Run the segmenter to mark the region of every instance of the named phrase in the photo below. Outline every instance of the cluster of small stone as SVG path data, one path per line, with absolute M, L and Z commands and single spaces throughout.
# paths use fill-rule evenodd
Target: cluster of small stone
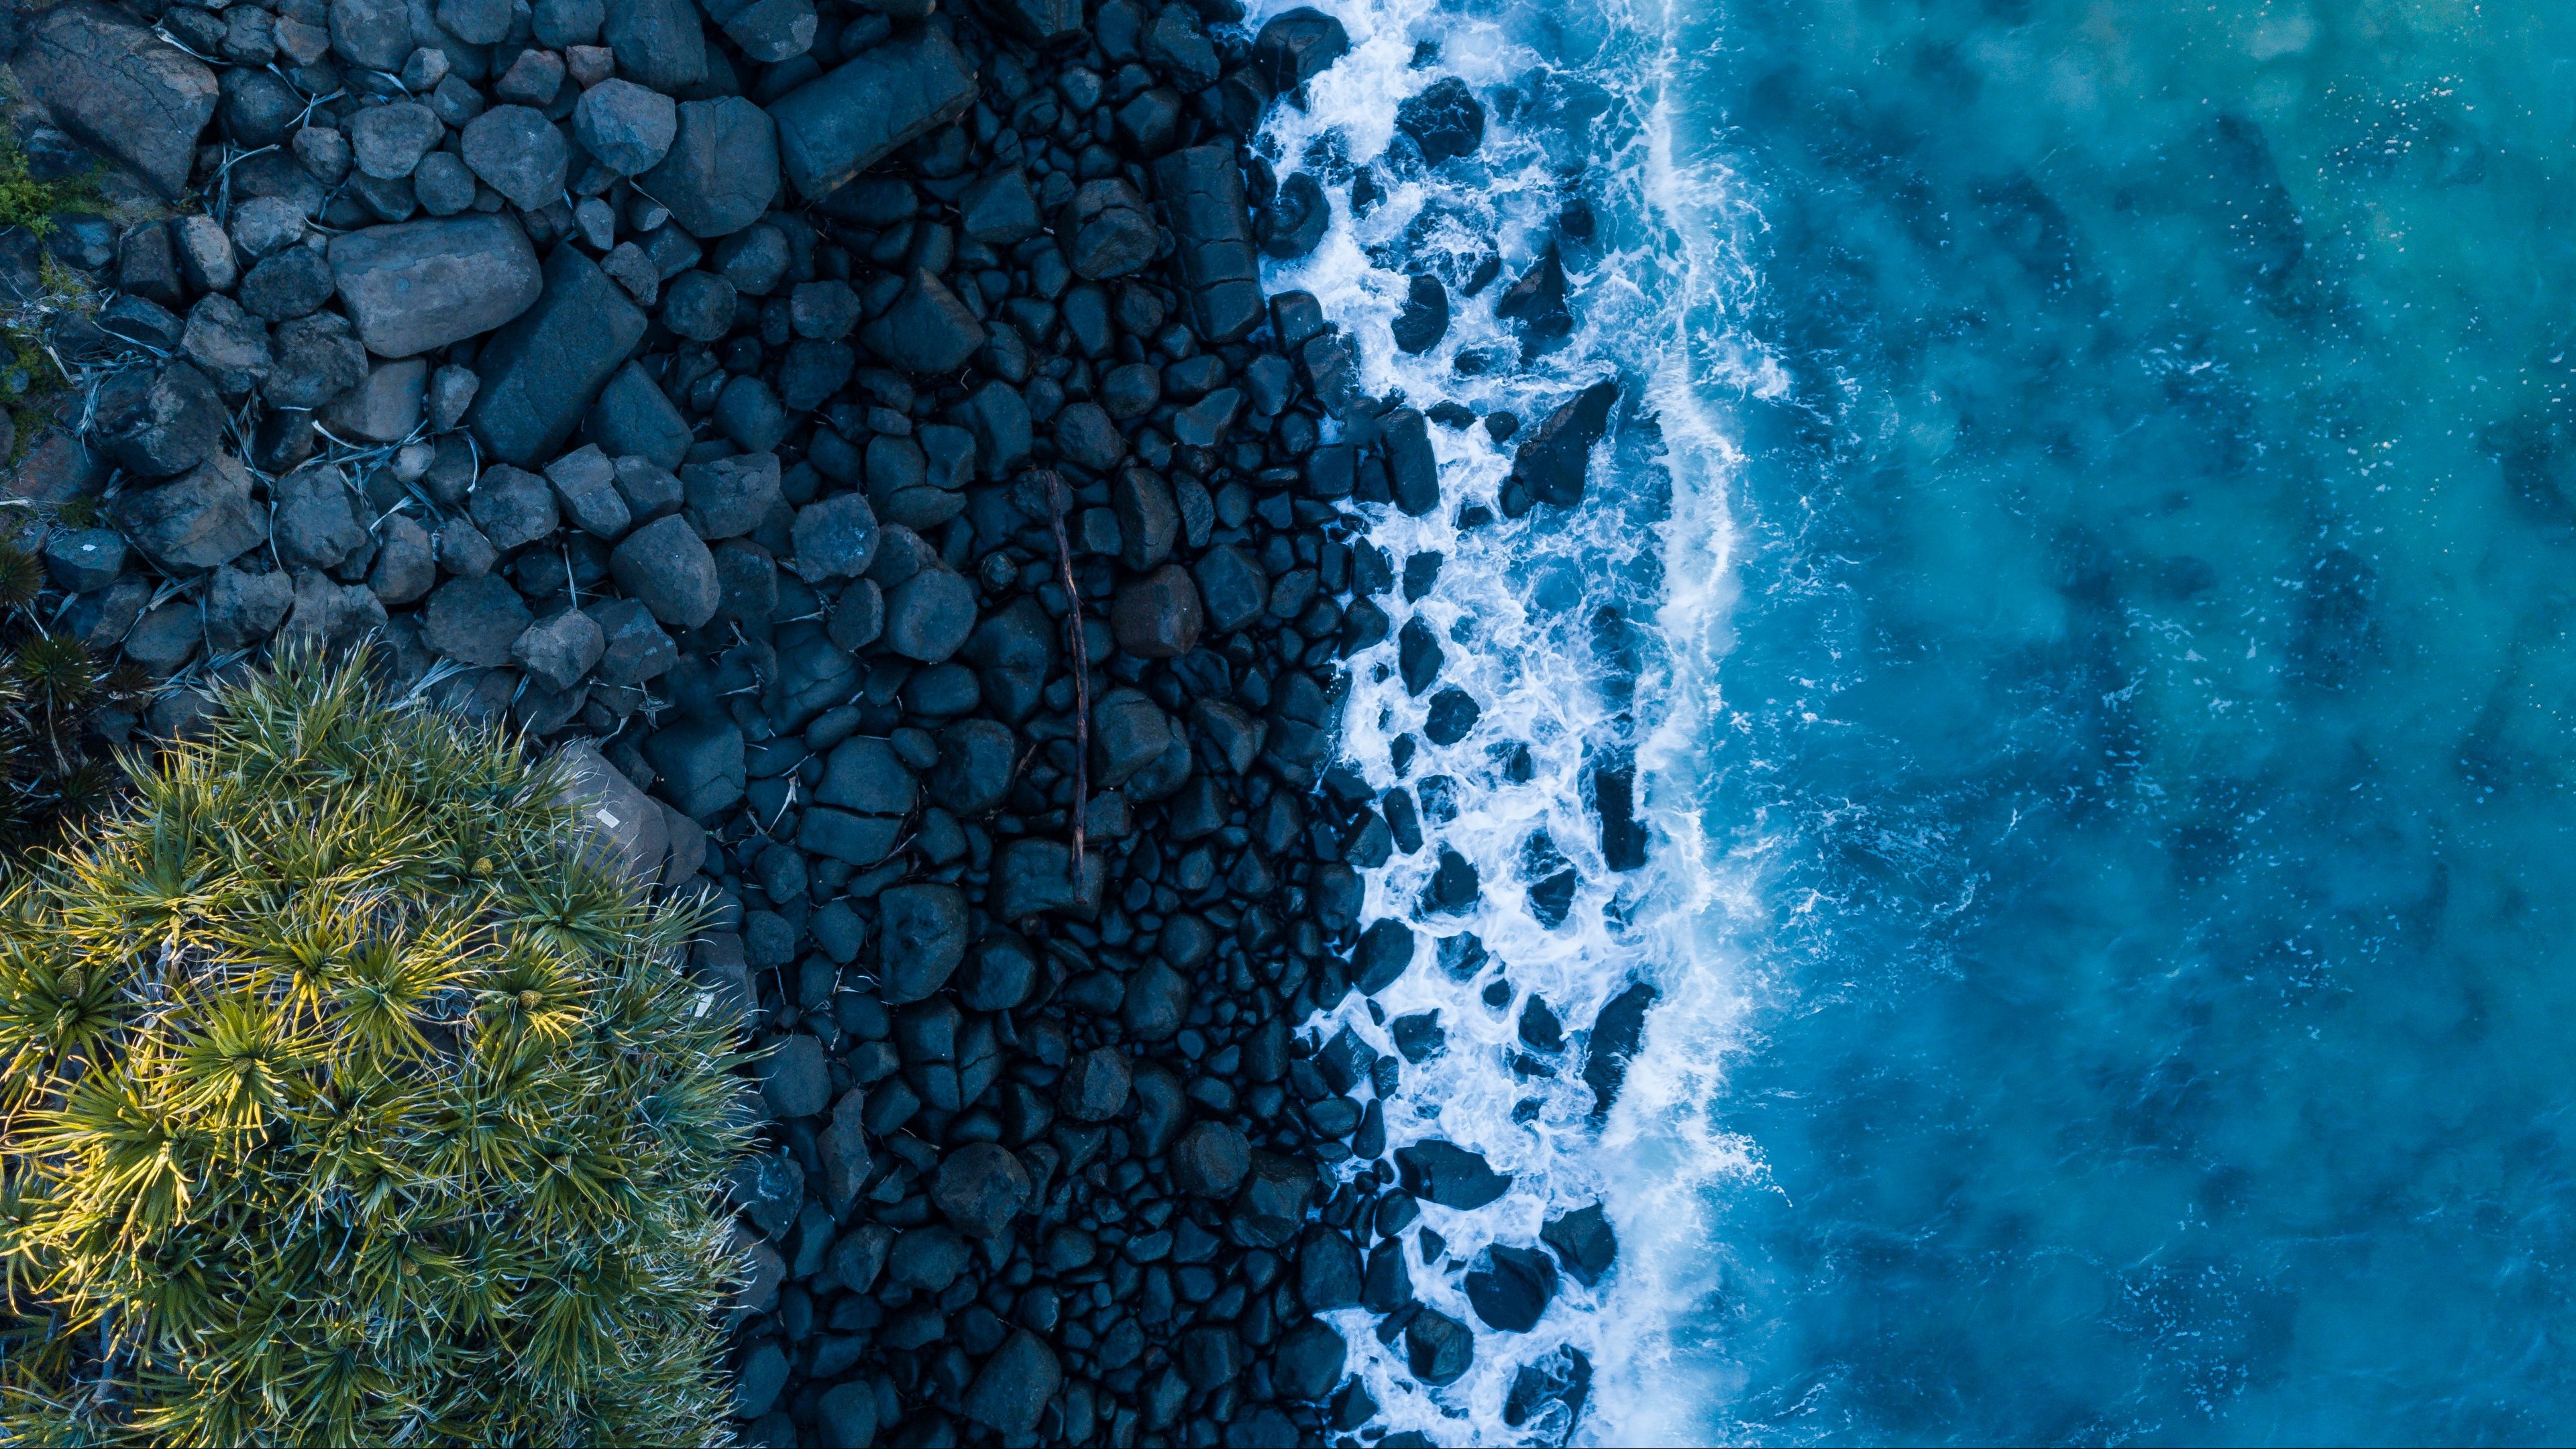
M 52 127 L 195 211 L 123 230 L 77 217 L 48 239 L 0 236 L 0 286 L 35 287 L 40 244 L 111 294 L 58 344 L 106 370 L 79 430 L 44 437 L 8 487 L 39 503 L 100 502 L 107 527 L 56 529 L 43 547 L 69 631 L 166 679 L 296 637 L 341 644 L 380 634 L 395 685 L 577 750 L 603 824 L 645 876 L 720 903 L 692 965 L 757 1035 L 772 1144 L 737 1183 L 751 1277 L 738 1305 L 739 1412 L 757 1443 L 1314 1443 L 1375 1413 L 1323 1311 L 1368 1303 L 1427 1383 L 1454 1382 L 1474 1351 L 1471 1329 L 1411 1300 L 1403 1253 L 1419 1200 L 1475 1207 L 1503 1182 L 1473 1152 L 1435 1141 L 1388 1156 L 1380 1105 L 1403 1068 L 1345 1032 L 1317 1049 L 1291 1025 L 1409 969 L 1419 943 L 1402 921 L 1363 926 L 1360 870 L 1420 848 L 1436 790 L 1375 792 L 1333 756 L 1347 658 L 1387 640 L 1398 567 L 1361 537 L 1360 503 L 1425 514 L 1442 504 L 1429 427 L 1478 420 L 1362 396 L 1353 348 L 1305 294 L 1262 295 L 1256 256 L 1312 249 L 1327 211 L 1311 178 L 1276 186 L 1243 144 L 1262 112 L 1348 48 L 1339 23 L 1302 9 L 1245 36 L 1236 0 L 992 0 L 961 14 L 906 0 L 255 0 L 110 8 L 76 0 L 11 19 L 12 69 Z M 1530 431 L 1503 511 L 1575 502 L 1616 393 L 1604 383 Z M 1483 110 L 1447 82 L 1404 107 L 1404 133 L 1427 165 L 1476 148 Z M 1479 1290 L 1491 1328 L 1536 1319 L 1558 1272 L 1545 1253 L 1498 1249 Z M 1564 310 L 1552 258 L 1499 300 L 1541 346 Z M 1555 1261 L 1597 1278 L 1613 1249 L 1597 1208 L 1550 1226 Z M 1451 301 L 1422 277 L 1397 335 L 1413 351 L 1441 336 Z M 1430 733 L 1447 744 L 1477 728 L 1474 698 L 1444 686 Z M 1403 670 L 1418 694 L 1439 674 L 1438 642 L 1406 636 Z M 1443 869 L 1438 909 L 1473 901 L 1474 875 Z M 184 729 L 192 695 L 171 693 L 148 724 Z M 1402 567 L 1417 597 L 1439 559 Z

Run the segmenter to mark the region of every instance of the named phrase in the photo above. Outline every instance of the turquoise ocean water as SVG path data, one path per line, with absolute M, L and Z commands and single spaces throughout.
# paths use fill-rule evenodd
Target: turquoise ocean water
M 1507 642 L 1461 675 L 1488 710 L 1447 833 L 1488 883 L 1474 925 L 1509 982 L 1409 980 L 1389 1011 L 1443 1010 L 1454 1049 L 1388 1107 L 1392 1135 L 1470 1139 L 1523 1177 L 1480 1240 L 1528 1239 L 1543 1214 L 1599 1198 L 1622 1230 L 1621 1272 L 1597 1290 L 1568 1289 L 1533 1336 L 1480 1335 L 1480 1373 L 1439 1395 L 1405 1387 L 1399 1346 L 1373 1363 L 1390 1423 L 1443 1441 L 1520 1442 L 1501 1414 L 1514 1367 L 1572 1343 L 1595 1370 L 1575 1439 L 1603 1442 L 2553 1442 L 2575 1437 L 2576 1111 L 2576 775 L 2576 8 L 2532 0 L 1802 0 L 1653 6 L 1352 3 L 1349 85 L 1273 122 L 1283 170 L 1344 168 L 1385 148 L 1388 98 L 1456 73 L 1494 114 L 1484 153 L 1424 175 L 1393 164 L 1365 216 L 1339 191 L 1327 246 L 1271 280 L 1312 287 L 1362 342 L 1374 386 L 1532 413 L 1595 376 L 1623 381 L 1622 420 L 1582 510 L 1472 530 L 1387 519 L 1389 546 L 1450 556 L 1427 607 L 1450 638 Z M 1578 325 L 1567 344 L 1521 364 L 1486 292 L 1425 359 L 1376 348 L 1410 269 L 1471 266 L 1480 238 L 1512 278 L 1556 244 Z M 1540 992 L 1575 1026 L 1635 978 L 1663 993 L 1618 1109 L 1594 1127 L 1579 1087 L 1510 1070 L 1518 1002 Z M 1619 751 L 1636 760 L 1655 849 L 1644 871 L 1610 872 L 1582 836 L 1582 770 Z M 1529 835 L 1541 827 L 1584 880 L 1568 923 L 1531 921 Z M 1392 785 L 1382 740 L 1410 726 L 1401 686 L 1357 694 L 1353 749 Z M 1468 432 L 1439 439 L 1452 491 L 1491 493 L 1508 456 Z M 1372 902 L 1402 910 L 1429 856 L 1390 864 Z M 1482 347 L 1510 365 L 1462 376 L 1456 354 Z

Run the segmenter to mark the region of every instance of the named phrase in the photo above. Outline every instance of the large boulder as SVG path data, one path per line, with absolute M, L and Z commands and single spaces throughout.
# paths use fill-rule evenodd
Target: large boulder
M 1512 476 L 1535 501 L 1569 508 L 1579 503 L 1584 495 L 1590 450 L 1606 433 L 1611 411 L 1617 400 L 1618 384 L 1606 380 L 1594 383 L 1553 411 L 1516 452 Z
M 601 36 L 614 54 L 618 74 L 656 92 L 673 93 L 693 88 L 708 78 L 707 48 L 696 5 L 689 0 L 618 0 L 607 7 Z
M 190 575 L 206 572 L 265 542 L 268 536 L 268 514 L 251 500 L 249 476 L 237 459 L 219 453 L 182 478 L 153 487 L 125 489 L 109 506 L 110 519 L 134 546 L 167 574 Z
M 385 358 L 405 358 L 457 342 L 507 324 L 539 301 L 544 283 L 537 256 L 515 219 L 497 212 L 373 227 L 332 237 L 327 253 L 335 287 L 368 351 Z
M 682 227 L 700 239 L 730 235 L 758 220 L 779 188 L 778 128 L 769 115 L 746 99 L 736 96 L 679 104 L 676 131 L 662 160 L 636 179 L 638 187 L 668 208 Z
M 1240 340 L 1264 320 L 1266 303 L 1258 279 L 1258 259 L 1239 166 L 1232 144 L 1209 144 L 1175 152 L 1156 161 L 1151 172 L 1177 243 L 1174 262 L 1190 298 L 1194 320 L 1202 339 L 1215 344 Z
M 539 467 L 559 451 L 609 378 L 643 336 L 647 318 L 631 297 L 576 246 L 558 246 L 546 260 L 539 300 L 487 341 L 476 363 L 482 381 L 467 419 L 491 456 L 524 467 Z
M 105 8 L 75 0 L 12 22 L 28 27 L 9 68 L 28 97 L 42 104 L 57 125 L 85 144 L 131 169 L 166 197 L 176 200 L 187 190 L 199 137 L 216 109 L 219 88 L 213 71 L 188 53 Z
M 800 196 L 810 200 L 823 197 L 905 144 L 962 114 L 976 97 L 974 67 L 947 36 L 936 28 L 926 28 L 873 46 L 832 71 L 793 90 L 768 107 L 777 124 L 781 168 Z M 686 0 L 657 0 L 686 8 Z

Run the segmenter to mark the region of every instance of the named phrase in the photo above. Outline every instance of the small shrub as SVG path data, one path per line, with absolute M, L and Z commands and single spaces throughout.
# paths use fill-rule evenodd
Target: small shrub
M 651 902 L 584 848 L 552 767 L 529 764 L 503 736 L 379 701 L 362 668 L 296 657 L 221 696 L 207 735 L 138 770 L 134 797 L 0 891 L 0 1243 L 19 1313 L 1 1417 L 13 1443 L 254 1444 L 694 1444 L 727 1440 L 720 1312 L 734 1266 L 718 1193 L 753 1119 L 730 1026 L 686 981 L 678 956 L 698 924 L 694 909 Z
M 153 682 L 133 665 L 103 666 L 78 639 L 43 631 L 36 608 L 45 577 L 39 560 L 14 542 L 0 541 L 0 852 L 13 852 L 49 837 L 55 825 L 79 818 L 108 800 L 119 778 L 96 731 L 101 709 L 139 709 Z

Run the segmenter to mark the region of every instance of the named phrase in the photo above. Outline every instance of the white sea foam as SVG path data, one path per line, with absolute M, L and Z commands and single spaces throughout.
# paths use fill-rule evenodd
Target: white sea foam
M 1397 562 L 1428 549 L 1448 560 L 1425 599 L 1382 598 L 1398 628 L 1418 613 L 1444 640 L 1443 683 L 1465 687 L 1483 707 L 1478 728 L 1453 747 L 1423 746 L 1401 783 L 1450 776 L 1460 811 L 1418 852 L 1368 873 L 1368 916 L 1410 916 L 1445 844 L 1477 867 L 1483 897 L 1466 917 L 1418 924 L 1425 932 L 1476 931 L 1491 957 L 1474 979 L 1453 979 L 1425 951 L 1377 1000 L 1388 1020 L 1436 1008 L 1448 1039 L 1444 1055 L 1407 1067 L 1385 1117 L 1392 1146 L 1440 1136 L 1480 1152 L 1516 1181 L 1504 1200 L 1470 1213 L 1425 1206 L 1424 1219 L 1450 1246 L 1442 1266 L 1409 1259 L 1417 1296 L 1478 1330 L 1474 1369 L 1454 1386 L 1426 1391 L 1361 1309 L 1335 1315 L 1390 1430 L 1423 1430 L 1436 1444 L 1562 1441 L 1561 1424 L 1505 1425 L 1504 1402 L 1517 1370 L 1571 1343 L 1594 1365 L 1592 1403 L 1574 1438 L 1601 1443 L 1695 1442 L 1723 1393 L 1724 1262 L 1712 1216 L 1723 1189 L 1758 1184 L 1758 1160 L 1718 1126 L 1712 1110 L 1745 1008 L 1746 986 L 1726 944 L 1745 894 L 1700 823 L 1700 784 L 1719 768 L 1717 677 L 1732 590 L 1726 493 L 1738 460 L 1725 399 L 1780 385 L 1729 323 L 1751 286 L 1728 241 L 1741 223 L 1728 177 L 1676 153 L 1663 86 L 1673 67 L 1663 15 L 1583 4 L 1547 12 L 1425 0 L 1325 0 L 1350 33 L 1352 52 L 1310 86 L 1309 108 L 1276 107 L 1263 136 L 1279 176 L 1315 169 L 1334 210 L 1327 236 L 1309 257 L 1268 265 L 1267 290 L 1307 289 L 1359 344 L 1366 390 L 1517 413 L 1529 428 L 1583 385 L 1610 376 L 1623 386 L 1619 425 L 1595 457 L 1585 503 L 1458 531 L 1461 503 L 1495 504 L 1511 455 L 1481 428 L 1433 428 L 1444 506 L 1420 520 L 1372 506 L 1369 536 Z M 1622 1243 L 1618 1270 L 1595 1289 L 1568 1278 L 1536 1331 L 1518 1336 L 1480 1327 L 1463 1294 L 1464 1267 L 1488 1243 L 1534 1244 L 1546 1218 L 1603 1200 Z M 1376 168 L 1384 196 L 1367 216 L 1352 216 L 1347 170 L 1388 150 L 1398 101 L 1448 74 L 1466 80 L 1489 109 L 1483 147 L 1429 175 Z M 1564 254 L 1577 330 L 1564 346 L 1525 367 L 1491 303 L 1542 254 L 1563 204 L 1588 201 L 1598 232 Z M 1429 698 L 1406 697 L 1392 639 L 1355 657 L 1344 752 L 1379 790 L 1398 784 L 1389 742 L 1421 731 Z M 1598 1127 L 1578 1068 L 1595 1012 L 1639 978 L 1662 993 L 1616 1110 Z M 1617 751 L 1634 754 L 1651 845 L 1644 870 L 1609 873 L 1585 790 L 1587 765 Z M 1424 357 L 1400 355 L 1389 336 L 1411 270 L 1445 271 L 1455 307 L 1450 333 Z M 1530 912 L 1524 846 L 1542 830 L 1582 879 L 1570 915 L 1551 931 Z M 1519 1012 L 1531 994 L 1546 999 L 1574 1042 L 1552 1077 L 1516 1074 Z M 1392 1036 L 1356 995 L 1305 1028 L 1317 1040 L 1348 1025 L 1384 1053 Z M 1631 621 L 1633 684 L 1624 683 L 1595 637 L 1603 609 Z M 1471 254 L 1487 244 L 1501 252 L 1501 277 L 1475 299 L 1458 294 Z M 1499 359 L 1484 376 L 1460 376 L 1452 361 L 1470 349 Z M 1514 989 L 1506 1006 L 1482 999 L 1498 976 Z

